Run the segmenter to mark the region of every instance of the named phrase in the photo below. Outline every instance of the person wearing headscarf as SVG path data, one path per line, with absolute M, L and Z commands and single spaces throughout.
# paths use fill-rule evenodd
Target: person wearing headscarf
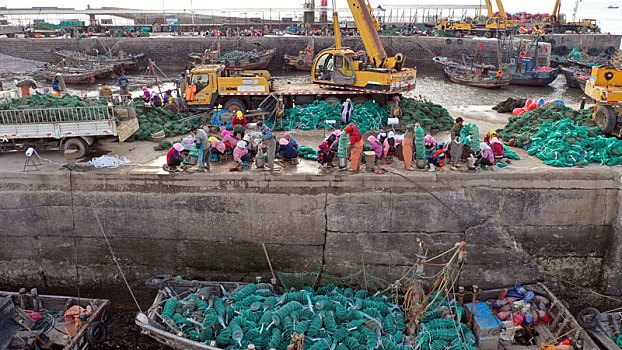
M 382 145 L 388 136 L 386 132 L 382 131 L 378 134 L 377 139 Z
M 160 96 L 156 92 L 152 92 L 151 96 L 151 100 L 152 104 L 156 107 L 158 107 L 162 106 L 162 100 Z
M 351 151 L 350 156 L 351 162 L 351 166 L 350 171 L 358 171 L 360 167 L 363 149 L 363 141 L 362 136 L 359 130 L 355 124 L 352 123 L 346 127 L 345 132 L 346 135 L 349 135 L 350 141 Z
M 242 167 L 247 167 L 248 163 L 251 159 L 252 158 L 248 151 L 246 147 L 247 146 L 246 142 L 242 140 L 238 142 L 233 152 L 233 157 L 235 161 L 239 163 Z
M 490 142 L 493 137 L 497 136 L 497 134 L 496 130 L 492 129 L 484 136 L 484 142 L 485 142 L 490 145 Z
M 271 171 L 275 169 L 274 162 L 274 157 L 276 153 L 276 138 L 273 136 L 272 131 L 269 127 L 262 122 L 258 122 L 256 125 L 261 131 L 261 138 L 263 142 L 267 145 L 268 149 L 267 153 L 268 163 L 268 167 Z M 259 154 L 256 156 L 264 156 Z
M 247 125 L 247 120 L 245 116 L 242 112 L 243 111 L 237 111 L 232 121 L 233 133 L 233 135 L 237 138 L 243 138 L 245 134 L 245 130 Z
M 333 155 L 330 149 L 328 142 L 326 140 L 321 143 L 319 147 L 317 159 L 319 163 L 327 169 L 331 168 L 332 167 L 332 163 Z
M 177 171 L 177 166 L 181 165 L 182 161 L 183 161 L 183 157 L 181 153 L 184 149 L 183 145 L 180 143 L 176 143 L 168 150 L 166 160 L 167 158 L 167 164 L 169 168 L 170 171 Z
M 343 125 L 348 125 L 350 122 L 352 113 L 354 108 L 350 98 L 347 98 L 345 102 L 343 103 L 342 107 L 341 116 L 341 120 Z
M 170 98 L 172 98 L 172 91 L 173 90 L 169 89 L 164 92 L 162 98 L 164 104 L 168 103 Z
M 142 98 L 144 102 L 150 102 L 151 100 L 151 94 L 146 86 L 143 86 L 142 90 L 143 92 L 143 96 Z
M 386 158 L 395 154 L 397 143 L 394 132 L 390 131 L 387 136 L 387 137 L 384 141 L 383 145 L 384 149 L 384 158 Z
M 288 161 L 295 159 L 299 156 L 298 155 L 297 151 L 289 141 L 282 137 L 279 141 L 279 153 L 281 157 L 281 160 Z
M 221 141 L 217 138 L 213 136 L 209 138 L 210 149 L 211 149 L 212 154 L 216 155 L 217 158 L 220 159 L 220 157 L 226 153 L 226 147 L 225 143 Z
M 477 157 L 478 158 L 475 163 L 476 166 L 492 166 L 494 163 L 495 158 L 490 146 L 484 142 L 480 142 L 480 151 Z
M 402 151 L 404 162 L 405 168 L 408 170 L 414 170 L 413 166 L 412 168 L 413 154 L 414 136 L 415 126 L 409 124 L 406 128 L 404 136 L 402 143 Z
M 235 138 L 231 132 L 227 130 L 223 130 L 221 133 L 222 139 L 223 137 L 222 141 L 228 149 L 233 150 L 233 149 L 237 144 L 238 140 Z
M 367 139 L 370 145 L 370 149 L 375 152 L 376 158 L 376 159 L 380 159 L 383 158 L 383 147 L 380 143 L 375 136 L 371 135 Z
M 503 145 L 497 136 L 496 135 L 491 138 L 490 143 L 490 147 L 494 156 L 495 159 L 503 159 L 505 156 L 504 152 Z
M 298 149 L 299 146 L 297 142 L 294 137 L 289 134 L 290 133 L 285 133 L 283 137 L 284 139 L 288 140 L 289 144 L 293 146 L 296 149 Z
M 332 148 L 332 145 L 336 142 L 334 141 L 338 141 L 338 139 L 341 134 L 341 130 L 337 129 L 338 130 L 335 130 L 328 136 L 326 140 L 328 144 L 328 146 Z

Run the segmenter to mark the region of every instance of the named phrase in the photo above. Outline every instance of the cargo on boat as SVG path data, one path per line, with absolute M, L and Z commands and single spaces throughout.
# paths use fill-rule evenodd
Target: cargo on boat
M 48 81 L 52 81 L 57 75 L 61 75 L 66 84 L 91 84 L 96 82 L 97 80 L 110 78 L 114 73 L 114 65 L 89 64 L 91 65 L 88 65 L 68 67 L 58 66 L 47 66 L 42 72 L 44 78 Z
M 110 304 L 109 300 L 38 294 L 37 289 L 33 289 L 29 292 L 23 289 L 18 292 L 12 292 L 0 291 L 0 349 L 54 349 L 71 350 L 86 349 L 90 345 L 103 343 L 106 339 L 107 333 L 106 323 L 108 319 Z
M 451 81 L 458 84 L 483 88 L 500 88 L 509 85 L 510 81 L 509 77 L 498 77 L 486 70 L 482 70 L 478 69 L 474 71 L 461 71 L 457 69 L 449 67 L 444 68 L 445 75 Z
M 108 64 L 121 67 L 125 70 L 130 70 L 138 67 L 147 56 L 143 53 L 137 55 L 129 54 L 120 51 L 118 56 L 114 56 L 100 55 L 96 56 L 74 51 L 57 48 L 51 50 L 52 53 L 59 57 L 71 62 L 79 64 L 91 64 L 95 63 L 104 64 Z
M 189 54 L 188 58 L 192 63 L 199 64 L 223 64 L 226 68 L 245 69 L 266 69 L 271 61 L 276 52 L 276 48 L 263 51 L 252 51 L 248 52 L 238 51 L 223 53 L 219 50 L 215 50 L 213 51 L 207 50 L 203 53 L 193 53 Z

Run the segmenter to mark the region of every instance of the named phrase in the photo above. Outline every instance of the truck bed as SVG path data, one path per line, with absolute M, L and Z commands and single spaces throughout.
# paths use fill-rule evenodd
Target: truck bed
M 328 89 L 322 85 L 306 83 L 299 83 L 297 84 L 282 84 L 274 87 L 274 91 L 268 92 L 220 92 L 219 95 L 268 95 L 272 94 L 279 95 L 336 95 L 345 94 L 349 95 L 356 94 L 364 94 L 373 92 L 374 91 L 359 89 L 354 90 L 352 89 L 347 89 L 337 90 L 331 87 L 332 90 Z

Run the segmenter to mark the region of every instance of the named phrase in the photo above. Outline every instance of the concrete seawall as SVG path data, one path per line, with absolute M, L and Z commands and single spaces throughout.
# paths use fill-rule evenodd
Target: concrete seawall
M 101 55 L 110 49 L 115 54 L 120 50 L 133 54 L 144 53 L 160 66 L 178 68 L 186 64 L 188 54 L 192 52 L 202 52 L 210 47 L 216 48 L 216 39 L 203 37 L 167 37 L 158 36 L 147 38 L 100 38 L 78 39 L 0 39 L 0 53 L 30 59 L 45 61 L 59 60 L 49 51 L 55 48 L 70 49 L 95 54 L 96 48 Z M 401 52 L 407 56 L 407 65 L 430 64 L 433 56 L 446 56 L 459 58 L 463 55 L 470 56 L 478 55 L 478 60 L 485 63 L 496 64 L 498 59 L 497 50 L 497 40 L 476 37 L 459 39 L 455 38 L 399 36 L 382 36 L 382 42 L 389 55 Z M 269 36 L 267 37 L 224 37 L 220 39 L 222 50 L 245 50 L 278 48 L 270 68 L 275 69 L 283 66 L 283 55 L 287 53 L 294 54 L 304 49 L 310 39 L 306 37 L 291 37 Z M 548 39 L 554 39 L 558 45 L 565 45 L 570 48 L 581 40 L 588 47 L 597 47 L 602 50 L 609 46 L 619 47 L 621 36 L 604 34 L 591 36 L 585 35 L 564 34 L 547 36 Z M 355 51 L 365 49 L 359 37 L 343 37 L 343 45 L 352 47 Z M 335 40 L 331 37 L 315 37 L 316 52 L 333 45 Z M 545 43 L 540 50 L 541 58 L 550 55 L 550 44 Z M 481 43 L 482 49 L 478 50 Z
M 484 288 L 505 286 L 542 279 L 563 279 L 611 294 L 622 295 L 622 228 L 621 213 L 622 187 L 618 170 L 564 170 L 527 174 L 436 174 L 328 176 L 240 174 L 195 176 L 127 175 L 77 173 L 60 175 L 31 174 L 16 176 L 0 175 L 0 212 L 4 218 L 0 230 L 0 288 L 15 288 L 25 285 L 68 289 L 75 281 L 73 217 L 82 285 L 86 288 L 122 287 L 122 281 L 110 256 L 97 219 L 101 224 L 133 286 L 140 287 L 147 277 L 161 273 L 180 274 L 191 278 L 214 279 L 251 279 L 268 271 L 260 243 L 265 242 L 276 270 L 291 272 L 311 272 L 322 266 L 327 273 L 343 276 L 361 269 L 362 260 L 368 272 L 390 281 L 399 278 L 414 261 L 416 238 L 422 238 L 433 256 L 464 240 L 468 243 L 468 262 L 460 280 L 463 285 L 477 284 Z

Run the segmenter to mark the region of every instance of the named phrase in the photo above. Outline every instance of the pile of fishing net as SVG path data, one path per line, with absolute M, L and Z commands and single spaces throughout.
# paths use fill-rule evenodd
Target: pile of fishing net
M 590 163 L 597 163 L 603 165 L 622 165 L 622 140 L 615 138 L 607 138 L 584 126 L 579 125 L 572 120 L 568 118 L 553 122 L 545 122 L 532 139 L 532 144 L 527 153 L 533 155 L 544 161 L 545 164 L 557 167 L 563 167 L 584 166 Z
M 466 324 L 461 322 L 464 315 L 464 308 L 454 300 L 450 302 L 443 298 L 441 294 L 434 292 L 426 303 L 429 307 L 428 311 L 424 313 L 422 320 L 417 329 L 417 336 L 413 344 L 415 349 L 426 350 L 442 349 L 469 350 L 475 350 L 476 337 Z M 451 314 L 451 318 L 446 316 Z
M 334 124 L 327 124 L 326 120 L 333 120 L 340 124 L 341 116 L 341 106 L 337 104 L 330 104 L 323 101 L 314 101 L 313 103 L 305 105 L 295 106 L 294 108 L 286 109 L 283 121 L 283 130 L 288 130 L 297 129 L 308 130 L 325 128 L 328 129 L 333 128 Z M 351 122 L 355 123 L 362 134 L 369 130 L 380 129 L 386 125 L 389 114 L 387 110 L 383 108 L 374 101 L 368 101 L 361 104 L 355 104 L 351 118 Z
M 318 153 L 316 149 L 306 146 L 302 145 L 297 149 L 298 155 L 298 157 L 301 157 L 306 159 L 317 160 L 317 155 Z
M 139 129 L 129 138 L 125 141 L 144 140 L 152 140 L 152 134 L 163 129 L 166 137 L 182 135 L 189 133 L 191 126 L 199 126 L 200 122 L 200 118 L 193 118 L 186 120 L 180 120 L 191 116 L 185 113 L 178 113 L 174 111 L 159 107 L 146 108 L 144 104 L 140 101 L 132 102 L 137 114 L 139 123 Z
M 315 289 L 308 287 L 293 289 L 281 295 L 275 293 L 271 284 L 259 283 L 239 287 L 221 297 L 217 297 L 209 287 L 204 287 L 180 300 L 171 298 L 163 302 L 161 317 L 169 328 L 189 339 L 206 344 L 215 341 L 218 347 L 226 349 L 246 349 L 250 343 L 261 349 L 275 349 L 284 350 L 292 343 L 293 335 L 304 335 L 304 349 L 316 350 L 325 349 L 343 350 L 364 349 L 384 349 L 397 350 L 412 349 L 407 343 L 408 339 L 403 333 L 406 329 L 405 315 L 400 306 L 391 303 L 387 296 L 377 293 L 372 295 L 366 290 L 343 289 L 331 284 Z
M 49 94 L 44 95 L 33 95 L 19 98 L 7 103 L 0 104 L 0 110 L 11 110 L 34 109 L 58 108 L 69 107 L 80 107 L 103 106 L 107 106 L 108 101 L 104 99 L 83 99 L 77 96 L 65 94 L 59 97 Z
M 53 30 L 57 29 L 66 28 L 80 27 L 84 26 L 84 22 L 80 21 L 64 21 L 59 24 L 55 24 L 46 22 L 35 23 L 34 26 L 35 29 L 46 30 Z
M 430 102 L 425 102 L 412 98 L 402 98 L 399 103 L 403 114 L 401 121 L 404 125 L 419 123 L 427 133 L 431 130 L 437 130 L 442 131 L 451 129 L 454 123 L 453 118 L 450 116 L 448 111 L 441 105 Z M 389 110 L 395 104 L 392 102 L 386 105 L 386 109 Z
M 522 147 L 531 144 L 533 136 L 539 131 L 541 126 L 546 122 L 550 123 L 567 118 L 579 125 L 585 125 L 593 132 L 599 132 L 591 118 L 592 109 L 574 110 L 560 103 L 551 103 L 547 105 L 542 105 L 521 115 L 514 115 L 508 119 L 508 121 L 504 128 L 498 131 L 499 137 L 511 146 Z
M 252 58 L 257 57 L 263 53 L 256 50 L 251 51 L 247 51 L 231 50 L 233 51 L 221 52 L 217 59 L 220 61 L 231 61 L 248 60 Z
M 463 141 L 465 146 L 469 146 L 471 150 L 475 152 L 480 151 L 480 137 L 479 128 L 475 123 L 470 123 L 462 127 L 460 136 Z

